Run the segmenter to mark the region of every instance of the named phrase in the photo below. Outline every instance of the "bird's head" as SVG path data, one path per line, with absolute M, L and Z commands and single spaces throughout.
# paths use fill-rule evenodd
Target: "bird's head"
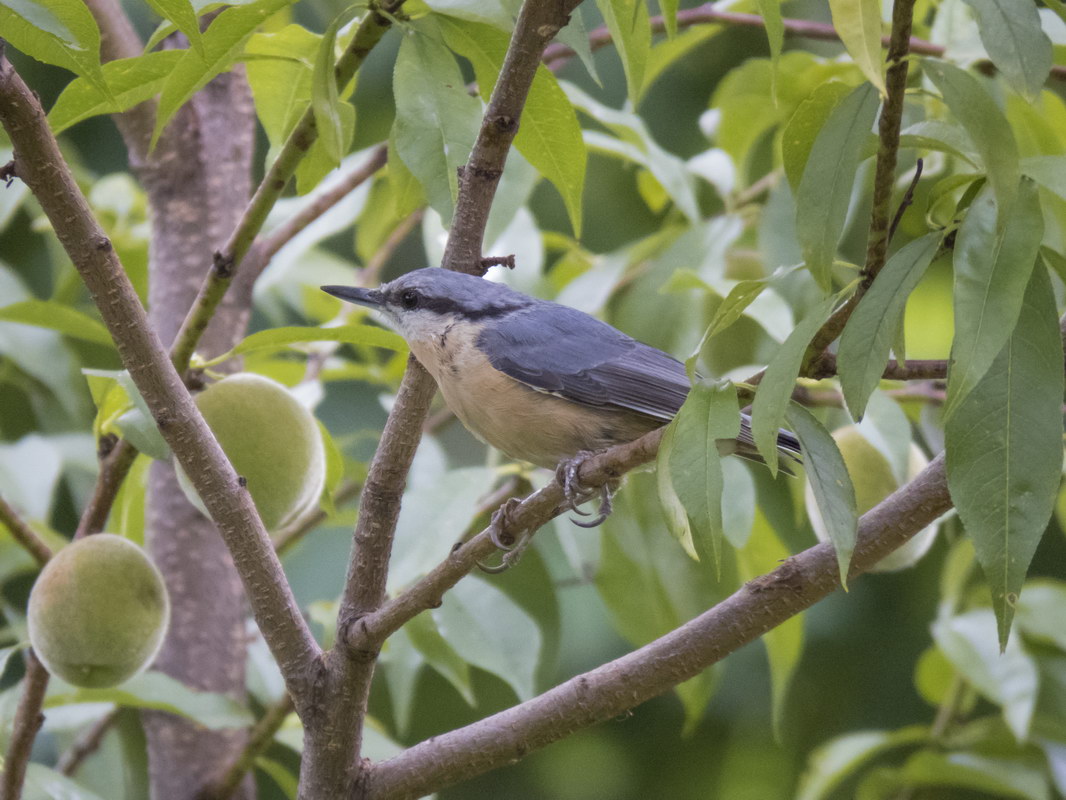
M 411 344 L 439 337 L 449 326 L 458 322 L 483 323 L 521 309 L 535 301 L 503 285 L 474 276 L 438 268 L 425 268 L 410 272 L 375 289 L 340 286 L 321 286 L 322 290 L 338 298 L 382 312 L 389 323 Z

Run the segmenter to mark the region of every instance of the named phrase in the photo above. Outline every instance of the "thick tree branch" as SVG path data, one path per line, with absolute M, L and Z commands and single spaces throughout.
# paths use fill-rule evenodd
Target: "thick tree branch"
M 15 542 L 28 552 L 38 564 L 43 566 L 52 555 L 51 549 L 22 518 L 18 512 L 0 495 L 0 524 L 8 530 Z
M 0 61 L 0 118 L 12 141 L 18 173 L 36 197 L 93 298 L 124 362 L 163 435 L 202 499 L 233 556 L 255 616 L 294 698 L 308 702 L 307 684 L 320 652 L 289 588 L 282 569 L 249 494 L 222 451 L 162 347 L 111 244 L 95 219 L 60 153 L 38 101 L 5 58 Z
M 45 718 L 41 711 L 49 679 L 49 674 L 30 648 L 25 653 L 25 674 L 22 682 L 23 688 L 14 717 L 12 736 L 3 763 L 3 771 L 0 775 L 0 800 L 20 800 L 26 771 L 35 737 Z
M 716 24 L 735 27 L 765 28 L 765 21 L 761 16 L 718 9 L 715 3 L 706 3 L 695 8 L 678 10 L 677 23 L 679 29 L 701 24 Z M 818 40 L 840 42 L 840 37 L 832 24 L 802 19 L 786 18 L 782 20 L 786 36 Z M 549 68 L 556 70 L 576 55 L 572 49 L 560 43 L 555 43 L 545 50 L 543 60 Z M 909 41 L 909 50 L 915 54 L 942 57 L 945 52 L 945 47 L 913 36 Z M 588 37 L 591 48 L 595 50 L 612 43 L 611 33 L 604 25 L 591 31 Z M 655 32 L 666 31 L 665 20 L 661 15 L 650 18 L 651 29 Z M 1066 67 L 1056 65 L 1051 68 L 1050 77 L 1059 80 L 1066 80 Z M 890 36 L 882 36 L 882 47 L 890 47 Z
M 866 259 L 858 287 L 843 305 L 835 311 L 814 337 L 807 349 L 804 359 L 804 364 L 811 365 L 841 333 L 861 299 L 870 288 L 885 263 L 888 246 L 892 191 L 894 186 L 900 133 L 909 63 L 908 56 L 915 0 L 896 0 L 893 7 L 893 22 L 887 58 L 889 64 L 886 75 L 887 96 L 882 106 L 879 124 L 879 146 L 877 154 L 872 211 Z
M 749 582 L 729 598 L 674 631 L 621 658 L 572 679 L 538 697 L 466 727 L 432 738 L 372 768 L 369 796 L 378 800 L 417 797 L 512 762 L 577 730 L 614 717 L 692 677 L 839 588 L 839 573 L 833 546 L 825 542 L 789 558 L 775 571 Z M 919 475 L 862 517 L 849 577 L 856 578 L 950 508 L 942 453 Z
M 234 276 L 259 233 L 271 209 L 279 198 L 300 162 L 318 136 L 313 110 L 308 109 L 285 143 L 251 199 L 241 220 L 220 252 L 216 253 L 212 265 L 194 303 L 181 327 L 171 350 L 172 360 L 179 372 L 184 372 L 200 338 L 233 280 Z M 349 83 L 370 52 L 392 25 L 392 14 L 398 11 L 404 0 L 386 0 L 379 4 L 372 3 L 350 44 L 337 62 L 335 76 L 338 87 L 342 90 Z

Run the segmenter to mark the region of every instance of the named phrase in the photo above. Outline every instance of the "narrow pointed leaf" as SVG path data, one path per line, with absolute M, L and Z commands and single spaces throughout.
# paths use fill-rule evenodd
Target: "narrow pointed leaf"
M 788 424 L 799 440 L 803 450 L 805 471 L 830 538 L 836 552 L 842 586 L 846 589 L 848 572 L 856 540 L 858 516 L 854 488 L 842 456 L 833 438 L 821 423 L 806 409 L 795 403 L 791 403 L 786 416 Z
M 335 47 L 338 30 L 352 15 L 346 10 L 333 19 L 323 36 L 316 57 L 312 78 L 312 107 L 319 138 L 326 155 L 334 167 L 338 165 L 350 146 L 353 128 L 345 126 L 340 106 L 342 105 L 334 72 L 335 64 Z
M 168 50 L 147 53 L 134 58 L 114 60 L 103 65 L 103 73 L 114 99 L 110 99 L 93 83 L 82 76 L 69 83 L 49 111 L 48 119 L 53 132 L 57 134 L 88 118 L 99 115 L 125 111 L 155 95 L 159 92 L 177 63 L 183 56 L 183 51 Z
M 457 170 L 468 158 L 480 125 L 480 102 L 467 94 L 462 76 L 451 52 L 430 35 L 404 36 L 397 58 L 393 83 L 396 111 L 392 137 L 396 151 L 406 166 L 422 185 L 431 206 L 440 214 L 445 225 L 449 224 L 458 187 Z
M 762 16 L 771 56 L 773 95 L 776 103 L 776 91 L 778 67 L 784 43 L 784 25 L 781 10 L 781 0 L 757 0 L 757 7 Z
M 966 130 L 983 162 L 997 199 L 1001 215 L 1008 213 L 1017 193 L 1020 173 L 1018 147 L 1010 126 L 1000 108 L 975 77 L 951 64 L 927 58 L 923 63 L 923 69 L 939 90 L 947 106 Z
M 16 322 L 54 330 L 71 337 L 100 344 L 112 345 L 111 334 L 101 322 L 60 302 L 37 300 L 26 300 L 0 308 L 0 321 Z
M 575 110 L 553 74 L 543 65 L 536 70 L 513 144 L 538 172 L 553 184 L 563 198 L 576 236 L 580 236 L 581 225 L 582 197 L 587 159 L 587 150 Z M 473 64 L 481 97 L 487 101 L 494 87 L 505 58 L 509 41 L 508 36 L 486 25 L 443 17 L 437 22 L 449 46 Z
M 869 291 L 865 294 L 849 320 L 842 335 L 838 355 L 838 366 L 842 390 L 850 412 L 856 420 L 861 419 L 870 396 L 878 384 L 903 317 L 907 298 L 920 281 L 938 249 L 941 239 L 941 233 L 931 233 L 909 243 L 898 251 L 884 266 Z
M 1031 100 L 1035 99 L 1048 77 L 1053 61 L 1052 43 L 1043 30 L 1036 4 L 1029 0 L 964 0 L 974 12 L 982 42 L 993 62 L 1015 90 Z
M 694 559 L 698 559 L 687 514 L 674 486 L 670 460 L 672 456 L 676 435 L 676 418 L 665 429 L 657 455 L 656 477 L 658 497 L 667 525 L 667 529 L 681 544 L 684 550 Z
M 879 0 L 829 0 L 833 24 L 849 54 L 866 77 L 879 91 L 882 95 L 886 94 L 883 72 L 884 58 L 882 54 L 881 31 L 881 6 Z
M 1007 642 L 1015 605 L 1029 564 L 1051 516 L 1061 476 L 1062 450 L 1063 352 L 1051 283 L 1044 269 L 1033 269 L 1014 332 L 976 387 L 959 406 L 946 425 L 947 478 L 951 495 L 990 587 L 998 625 L 1001 649 Z
M 864 83 L 855 89 L 835 107 L 815 140 L 806 163 L 796 198 L 797 210 L 797 233 L 808 269 L 820 285 L 827 290 L 831 287 L 831 269 L 845 222 L 857 170 L 869 138 L 878 106 L 878 93 L 870 83 Z
M 833 110 L 853 88 L 840 81 L 830 81 L 819 86 L 800 103 L 782 130 L 781 141 L 783 166 L 791 188 L 794 192 L 798 191 L 809 156 L 816 139 Z
M 268 349 L 279 349 L 295 344 L 322 341 L 332 341 L 380 347 L 401 352 L 407 348 L 405 341 L 397 334 L 379 327 L 368 325 L 346 325 L 330 328 L 301 327 L 299 326 L 275 328 L 257 332 L 249 335 L 230 351 L 211 360 L 208 364 L 217 364 L 233 357 L 257 350 Z
M 688 515 L 696 551 L 702 561 L 710 560 L 720 572 L 723 531 L 722 512 L 723 473 L 717 441 L 734 439 L 740 431 L 740 416 L 735 388 L 729 383 L 722 386 L 695 385 L 677 415 L 669 465 L 673 486 Z
M 189 0 L 147 0 L 148 4 L 162 17 L 170 22 L 187 37 L 192 47 L 202 55 L 204 51 L 201 33 L 197 14 Z
M 643 0 L 597 0 L 597 5 L 612 36 L 612 40 L 621 59 L 627 83 L 627 93 L 630 101 L 635 108 L 638 103 L 644 86 L 644 79 L 651 42 L 651 31 L 647 5 Z
M 771 359 L 756 392 L 752 413 L 752 432 L 757 449 L 771 471 L 776 477 L 778 466 L 777 437 L 792 393 L 804 353 L 815 333 L 827 318 L 836 299 L 831 298 L 822 302 L 799 323 Z
M 1022 179 L 1016 201 L 1004 219 L 998 212 L 996 199 L 987 187 L 975 198 L 959 231 L 954 252 L 955 281 L 954 296 L 955 330 L 945 415 L 949 419 L 999 354 L 1015 326 L 1043 235 L 1044 225 L 1037 188 L 1032 180 Z

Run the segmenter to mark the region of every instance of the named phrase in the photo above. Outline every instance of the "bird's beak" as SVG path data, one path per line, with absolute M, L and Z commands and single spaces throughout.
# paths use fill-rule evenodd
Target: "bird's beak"
M 384 297 L 380 291 L 354 287 L 331 285 L 319 287 L 324 291 L 342 300 L 374 309 L 380 310 L 384 304 Z

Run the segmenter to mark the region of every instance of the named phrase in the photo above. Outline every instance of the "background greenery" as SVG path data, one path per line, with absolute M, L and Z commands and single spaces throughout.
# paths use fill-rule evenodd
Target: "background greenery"
M 908 571 L 868 576 L 816 606 L 777 640 L 772 671 L 762 644 L 746 648 L 680 689 L 604 726 L 581 732 L 517 764 L 441 793 L 442 797 L 604 798 L 677 797 L 1054 797 L 1066 792 L 1066 641 L 1060 621 L 1066 611 L 1066 541 L 1057 515 L 1036 550 L 1008 654 L 999 657 L 988 595 L 957 517 L 946 520 L 930 553 Z M 776 68 L 762 29 L 700 24 L 653 40 L 644 87 L 635 89 L 614 46 L 592 53 L 595 76 L 575 57 L 557 72 L 579 114 L 589 150 L 577 239 L 561 193 L 513 152 L 489 230 L 487 255 L 515 253 L 517 270 L 496 278 L 599 315 L 630 334 L 685 359 L 737 280 L 759 278 L 803 261 L 791 184 L 781 173 L 783 128 L 812 93 L 864 81 L 840 43 L 789 37 Z M 802 482 L 731 464 L 733 487 L 753 486 L 759 503 L 729 507 L 752 531 L 748 545 L 724 554 L 721 572 L 687 557 L 664 524 L 652 475 L 631 475 L 606 525 L 582 531 L 561 520 L 542 532 L 520 565 L 502 575 L 468 577 L 430 617 L 449 645 L 424 630 L 397 634 L 385 651 L 371 701 L 384 752 L 469 723 L 660 636 L 815 540 L 804 510 Z M 121 370 L 113 348 L 80 328 L 73 333 L 0 321 L 0 490 L 51 540 L 72 533 L 94 477 L 94 402 L 81 369 Z M 323 324 L 350 312 L 316 291 L 321 283 L 350 283 L 402 218 L 395 195 L 404 178 L 394 158 L 386 172 L 354 193 L 279 254 L 258 284 L 252 329 Z M 405 500 L 394 561 L 394 589 L 436 563 L 463 531 L 485 523 L 478 502 L 511 467 L 447 418 L 422 445 Z M 404 357 L 366 347 L 310 346 L 325 365 L 302 389 L 345 457 L 345 479 L 364 474 Z M 986 171 L 966 161 L 974 146 L 920 77 L 913 79 L 903 128 L 927 119 L 944 123 L 903 144 L 895 205 L 922 154 L 926 169 L 891 249 L 949 223 L 974 197 L 952 176 Z M 128 173 L 123 146 L 107 116 L 71 126 L 60 142 L 137 286 L 147 282 L 147 228 L 144 196 Z M 95 317 L 84 290 L 34 202 L 17 181 L 0 194 L 0 304 L 48 298 Z M 821 293 L 807 272 L 793 272 L 700 352 L 704 372 L 742 379 L 764 364 Z M 993 58 L 1000 70 L 973 70 L 1009 123 L 1023 157 L 1058 156 L 1048 174 L 1062 174 L 1066 150 L 1062 80 L 1038 81 L 1028 98 L 1011 87 L 1028 76 Z M 326 636 L 350 549 L 353 510 L 343 507 L 284 555 L 297 598 Z M 418 34 L 393 29 L 363 66 L 352 98 L 356 122 L 345 165 L 350 169 L 394 129 L 400 41 Z M 907 303 L 905 352 L 912 358 L 947 359 L 953 333 L 951 256 L 939 256 Z M 140 796 L 146 778 L 136 716 L 127 710 L 75 777 L 84 788 L 110 798 Z M 973 22 L 983 3 L 919 0 L 914 35 L 949 47 L 947 57 L 963 67 L 984 63 L 996 32 Z M 279 696 L 281 684 L 260 641 L 253 645 L 247 708 L 220 700 L 197 711 L 174 688 L 137 684 L 141 704 L 164 695 L 195 719 L 242 725 Z M 866 418 L 917 442 L 931 456 L 944 448 L 937 402 L 899 401 L 881 393 Z M 49 765 L 107 705 L 72 704 L 57 688 L 34 759 Z M 390 256 L 382 280 L 440 260 L 441 186 L 426 186 L 435 208 Z M 34 575 L 31 563 L 8 538 L 0 538 L 6 644 L 23 639 L 23 605 Z M 853 265 L 864 260 L 874 149 L 859 164 L 836 258 Z M 262 797 L 284 797 L 298 760 L 284 729 L 256 771 Z M 274 13 L 261 31 L 281 37 L 290 23 L 323 32 L 345 4 L 307 0 Z M 1061 270 L 1066 196 L 1054 177 L 1040 181 L 1048 264 Z M 296 386 L 306 376 L 304 351 L 270 349 L 248 355 L 244 367 Z M 8 49 L 14 64 L 50 109 L 73 75 Z M 143 540 L 143 486 L 135 468 L 107 529 Z M 416 32 L 456 24 L 478 5 L 406 4 Z M 266 61 L 247 62 L 265 128 L 278 124 L 264 98 L 276 89 Z M 1052 1 L 1039 11 L 1057 65 L 1066 64 L 1066 27 Z M 7 735 L 22 666 L 14 657 L 2 673 L 0 742 Z M 786 17 L 829 22 L 829 6 L 816 0 L 783 4 Z M 146 38 L 159 23 L 147 6 L 125 3 Z M 830 431 L 851 421 L 840 407 L 816 409 Z M 603 22 L 597 7 L 585 2 L 578 13 L 587 31 Z M 284 220 L 303 202 L 296 194 L 280 203 L 272 220 Z M 531 631 L 513 650 L 498 645 L 507 630 Z M 478 66 L 460 48 L 462 81 L 474 80 Z M 744 192 L 768 173 L 777 176 L 767 192 Z M 765 12 L 762 3 L 732 3 L 731 10 Z M 520 479 L 539 485 L 547 475 L 518 470 Z M 259 132 L 263 159 L 278 141 Z M 837 287 L 851 279 L 846 266 L 835 266 Z M 1062 272 L 1051 272 L 1061 309 Z M 813 115 L 810 142 L 826 118 Z

